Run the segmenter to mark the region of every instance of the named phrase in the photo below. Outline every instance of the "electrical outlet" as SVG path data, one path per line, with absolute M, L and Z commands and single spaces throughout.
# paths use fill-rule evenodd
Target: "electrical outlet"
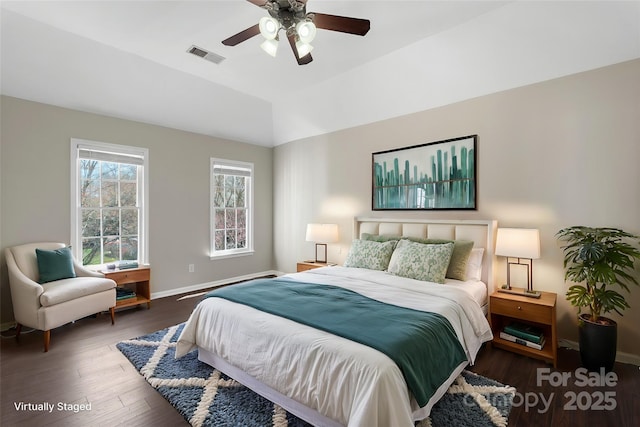
M 192 273 L 195 271 L 195 267 L 194 264 L 189 264 L 188 266 L 188 270 L 191 274 Z

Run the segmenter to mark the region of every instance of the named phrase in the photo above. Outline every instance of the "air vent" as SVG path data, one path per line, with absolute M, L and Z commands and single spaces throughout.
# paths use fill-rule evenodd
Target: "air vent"
M 219 55 L 208 51 L 202 48 L 192 45 L 187 51 L 187 52 L 200 57 L 216 64 L 219 64 L 226 59 Z

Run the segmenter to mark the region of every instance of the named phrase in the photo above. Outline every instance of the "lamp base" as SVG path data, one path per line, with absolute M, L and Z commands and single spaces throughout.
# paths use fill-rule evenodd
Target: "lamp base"
M 327 244 L 316 243 L 316 257 L 315 262 L 318 263 L 327 263 Z
M 503 285 L 503 287 L 499 288 L 498 291 L 499 292 L 522 296 L 533 298 L 541 298 L 541 292 L 539 291 L 528 290 L 523 288 L 508 288 L 507 285 Z

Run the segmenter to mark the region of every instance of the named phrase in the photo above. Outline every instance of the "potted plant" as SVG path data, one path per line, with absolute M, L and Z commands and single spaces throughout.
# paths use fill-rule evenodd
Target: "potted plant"
M 574 306 L 578 307 L 580 352 L 582 365 L 591 371 L 597 371 L 603 366 L 607 372 L 612 370 L 615 361 L 617 342 L 617 322 L 602 315 L 612 311 L 622 316 L 622 311 L 630 307 L 625 298 L 617 289 L 629 292 L 629 285 L 638 285 L 638 280 L 633 274 L 635 260 L 640 258 L 640 251 L 634 244 L 640 237 L 616 228 L 597 228 L 581 226 L 575 226 L 561 229 L 556 235 L 559 240 L 566 243 L 563 247 L 564 259 L 565 279 L 575 283 L 567 291 L 566 298 Z M 581 313 L 584 308 L 588 309 L 588 313 Z

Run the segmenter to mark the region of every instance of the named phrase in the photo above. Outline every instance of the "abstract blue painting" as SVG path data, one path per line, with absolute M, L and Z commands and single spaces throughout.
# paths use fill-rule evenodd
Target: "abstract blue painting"
M 373 153 L 372 170 L 372 210 L 438 210 L 449 209 L 474 210 L 476 206 L 477 134 L 451 139 Z

